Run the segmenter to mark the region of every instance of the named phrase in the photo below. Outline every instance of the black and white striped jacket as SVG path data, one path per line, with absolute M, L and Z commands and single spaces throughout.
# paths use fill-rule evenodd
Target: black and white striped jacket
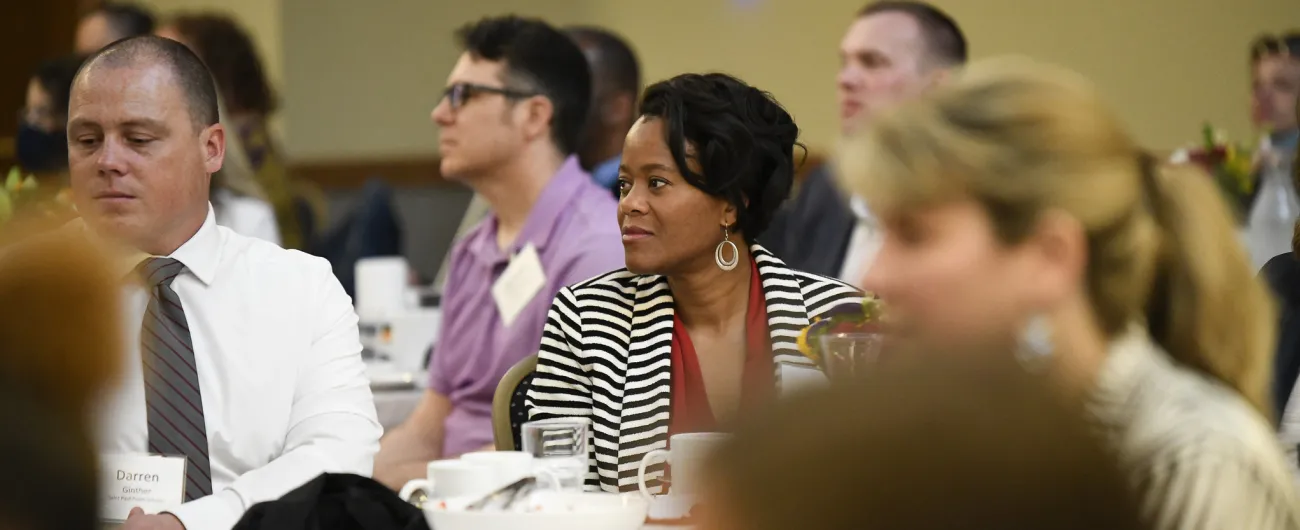
M 592 419 L 592 456 L 585 487 L 613 492 L 637 490 L 637 470 L 642 457 L 651 450 L 667 448 L 671 397 L 671 338 L 674 321 L 674 303 L 666 278 L 620 270 L 560 290 L 551 308 L 543 332 L 536 373 L 525 401 L 530 419 L 580 417 Z M 778 363 L 813 364 L 797 350 L 797 338 L 813 317 L 821 316 L 838 305 L 861 303 L 861 291 L 839 281 L 791 269 L 759 245 L 752 245 L 751 253 L 756 262 L 766 302 L 775 372 L 779 375 Z M 647 483 L 657 489 L 662 463 L 648 467 Z

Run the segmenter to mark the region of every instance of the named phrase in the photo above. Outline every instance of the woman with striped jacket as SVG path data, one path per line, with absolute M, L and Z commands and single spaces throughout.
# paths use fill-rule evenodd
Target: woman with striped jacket
M 841 282 L 790 269 L 754 242 L 791 190 L 798 128 L 790 116 L 770 95 L 724 74 L 686 74 L 649 86 L 640 105 L 640 117 L 627 135 L 619 171 L 620 215 L 627 267 L 559 291 L 544 329 L 536 375 L 526 396 L 530 419 L 579 417 L 592 419 L 592 454 L 586 487 L 616 492 L 636 489 L 638 463 L 650 450 L 666 448 L 671 434 L 720 430 L 728 420 L 773 398 L 779 390 L 779 364 L 813 365 L 796 350 L 797 335 L 813 319 L 842 304 L 861 304 L 861 292 Z M 664 467 L 658 464 L 648 468 L 647 481 L 656 488 Z

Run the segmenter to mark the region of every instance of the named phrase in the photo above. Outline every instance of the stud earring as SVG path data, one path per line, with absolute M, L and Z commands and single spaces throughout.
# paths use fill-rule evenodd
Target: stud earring
M 1030 318 L 1021 331 L 1017 353 L 1017 360 L 1028 370 L 1034 372 L 1041 372 L 1050 361 L 1054 353 L 1054 345 L 1051 326 L 1045 316 L 1037 315 Z

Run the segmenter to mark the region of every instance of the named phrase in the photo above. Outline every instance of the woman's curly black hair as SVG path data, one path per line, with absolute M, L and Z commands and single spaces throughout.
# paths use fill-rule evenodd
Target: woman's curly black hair
M 654 84 L 646 89 L 639 110 L 641 116 L 662 119 L 665 126 L 665 140 L 682 175 L 692 185 L 713 196 L 725 199 L 738 208 L 736 227 L 750 243 L 766 230 L 778 208 L 789 197 L 795 174 L 794 148 L 804 146 L 797 141 L 799 130 L 791 115 L 768 93 L 726 74 L 710 73 L 706 74 L 683 74 Z M 686 163 L 692 157 L 703 171 L 697 173 Z M 687 145 L 694 147 L 693 157 L 687 154 Z

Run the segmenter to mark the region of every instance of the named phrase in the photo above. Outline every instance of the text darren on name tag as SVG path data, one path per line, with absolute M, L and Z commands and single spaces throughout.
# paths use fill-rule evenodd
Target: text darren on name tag
M 100 518 L 106 521 L 115 522 L 125 521 L 131 509 L 138 507 L 148 514 L 155 514 L 178 506 L 184 501 L 184 492 L 186 461 L 185 457 L 169 457 L 152 455 L 109 454 L 100 456 L 101 489 Z

